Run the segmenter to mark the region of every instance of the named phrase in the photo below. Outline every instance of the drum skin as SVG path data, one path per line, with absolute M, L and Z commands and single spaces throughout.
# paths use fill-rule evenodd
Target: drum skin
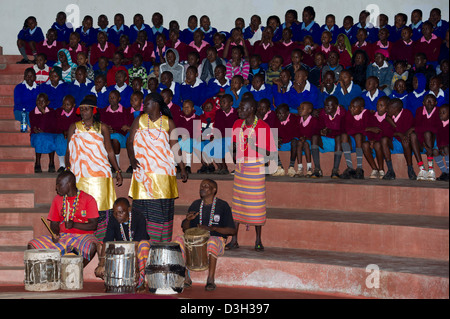
M 207 249 L 207 244 L 210 237 L 209 231 L 199 228 L 191 228 L 187 229 L 184 235 L 185 248 L 186 262 L 186 266 L 189 270 L 194 271 L 203 271 L 209 269 L 209 259 Z
M 136 278 L 136 263 L 135 242 L 126 242 L 119 241 L 115 242 L 106 242 L 105 282 L 105 291 L 109 293 L 135 293 L 137 281 Z
M 75 255 L 66 255 L 61 257 L 61 289 L 66 290 L 83 290 L 83 257 Z

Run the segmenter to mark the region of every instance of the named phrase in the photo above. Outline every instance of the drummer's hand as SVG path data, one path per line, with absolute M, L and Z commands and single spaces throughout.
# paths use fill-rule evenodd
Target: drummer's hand
M 52 236 L 52 239 L 53 243 L 58 243 L 60 239 L 60 235 L 59 234 L 57 235 Z
M 105 268 L 106 267 L 98 265 L 100 266 L 97 266 L 97 267 L 94 272 L 96 277 L 101 278 L 99 279 L 104 279 L 104 276 Z
M 189 221 L 194 220 L 199 214 L 199 212 L 195 212 L 191 211 L 193 212 L 188 212 L 186 216 L 186 219 Z
M 66 229 L 70 229 L 74 227 L 74 221 L 72 220 L 68 220 L 70 221 L 65 221 L 65 227 Z

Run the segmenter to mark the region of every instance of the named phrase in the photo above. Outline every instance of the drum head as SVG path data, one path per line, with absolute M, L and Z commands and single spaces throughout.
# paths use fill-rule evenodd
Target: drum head
M 209 237 L 210 233 L 210 232 L 204 229 L 197 227 L 192 227 L 194 228 L 190 228 L 185 231 L 185 236 L 194 236 Z

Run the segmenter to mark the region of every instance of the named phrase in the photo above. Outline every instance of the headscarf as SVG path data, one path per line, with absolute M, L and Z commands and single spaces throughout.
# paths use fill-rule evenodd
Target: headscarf
M 346 34 L 342 33 L 340 33 L 337 38 L 341 35 L 345 36 L 344 37 L 345 48 L 348 53 L 349 53 L 349 54 L 351 58 L 353 54 L 352 51 L 352 47 L 350 41 L 347 36 Z M 337 39 L 335 45 L 337 48 Z
M 68 72 L 64 78 L 62 70 L 62 65 L 60 61 L 58 56 L 58 60 L 53 66 L 54 70 L 60 74 L 60 78 L 65 82 L 72 82 L 71 76 L 71 72 Z M 70 53 L 68 50 L 68 49 L 63 48 L 58 51 L 58 55 L 59 57 L 59 53 L 62 52 L 66 55 L 67 61 L 71 69 L 71 70 L 77 68 L 77 64 L 76 64 L 73 62 L 72 61 Z

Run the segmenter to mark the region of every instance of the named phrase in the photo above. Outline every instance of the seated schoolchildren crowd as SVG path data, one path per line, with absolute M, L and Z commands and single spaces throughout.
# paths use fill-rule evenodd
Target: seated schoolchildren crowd
M 203 164 L 199 172 L 229 174 L 224 156 L 232 149 L 231 139 L 225 136 L 226 128 L 231 129 L 238 116 L 237 109 L 242 98 L 249 95 L 259 103 L 257 116 L 278 131 L 279 150 L 291 152 L 289 167 L 285 170 L 279 158 L 275 176 L 321 178 L 323 174 L 320 164 L 320 153 L 334 152 L 334 163 L 330 173 L 332 178 L 364 178 L 363 163 L 364 157 L 372 169 L 370 177 L 391 180 L 396 177 L 390 154 L 404 153 L 409 179 L 449 181 L 449 23 L 441 19 L 441 11 L 437 8 L 431 9 L 428 20 L 418 8 L 410 13 L 410 24 L 406 13 L 397 13 L 392 26 L 384 13 L 378 17 L 378 28 L 368 22 L 370 13 L 362 10 L 356 24 L 352 16 L 346 16 L 339 28 L 333 14 L 328 14 L 322 27 L 316 21 L 314 8 L 306 6 L 299 21 L 297 10 L 287 10 L 283 23 L 278 16 L 270 16 L 264 26 L 260 16 L 253 15 L 247 27 L 242 18 L 237 18 L 231 31 L 216 31 L 208 16 L 190 17 L 184 30 L 174 19 L 166 29 L 161 13 L 153 13 L 151 26 L 145 23 L 142 14 L 136 14 L 131 25 L 127 27 L 123 14 L 116 14 L 112 26 L 105 15 L 99 15 L 96 29 L 92 15 L 85 16 L 81 26 L 75 30 L 66 21 L 65 12 L 59 12 L 53 25 L 44 35 L 34 17 L 28 17 L 18 36 L 17 46 L 23 59 L 17 63 L 34 65 L 24 71 L 24 81 L 16 86 L 14 93 L 14 111 L 16 119 L 21 121 L 24 112 L 30 128 L 32 145 L 36 151 L 35 172 L 43 172 L 40 163 L 41 154 L 50 154 L 49 172 L 55 171 L 54 154 L 58 154 L 63 171 L 67 128 L 78 119 L 77 108 L 86 95 L 96 95 L 99 119 L 109 127 L 115 155 L 119 157 L 121 148 L 125 148 L 128 131 L 135 117 L 139 116 L 145 95 L 159 91 L 170 108 L 175 124 L 191 134 L 191 138 L 183 136 L 179 139 L 189 173 L 193 155 L 199 156 Z M 207 141 L 192 140 L 194 118 L 201 122 L 201 131 L 217 127 L 222 136 L 207 135 Z M 347 168 L 342 172 L 338 171 L 343 154 Z M 436 178 L 434 163 L 440 168 L 442 175 Z M 352 153 L 356 153 L 356 169 L 352 160 Z M 417 163 L 418 173 L 414 170 L 413 155 Z M 209 143 L 220 148 L 208 148 Z M 426 153 L 426 164 L 421 158 Z M 304 170 L 303 155 L 307 163 Z

